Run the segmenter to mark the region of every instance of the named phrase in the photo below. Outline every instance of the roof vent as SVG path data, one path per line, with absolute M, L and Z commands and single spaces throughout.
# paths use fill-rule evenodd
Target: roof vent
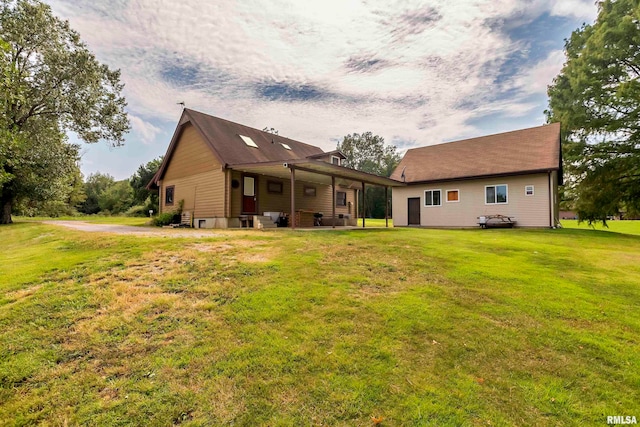
M 291 148 L 288 144 L 282 143 L 279 144 L 283 145 L 281 146 L 288 150 L 291 150 Z
M 239 135 L 246 145 L 251 147 L 258 148 L 258 145 L 249 137 L 241 135 Z

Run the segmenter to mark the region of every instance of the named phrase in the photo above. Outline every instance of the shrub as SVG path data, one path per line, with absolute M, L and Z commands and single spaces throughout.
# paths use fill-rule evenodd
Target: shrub
M 151 220 L 152 225 L 161 226 L 173 224 L 180 224 L 181 220 L 181 216 L 183 209 L 184 204 L 184 200 L 179 200 L 177 208 L 175 211 L 167 212 L 160 214 L 155 217 Z
M 158 215 L 152 219 L 151 224 L 157 226 L 161 226 L 173 224 L 179 224 L 181 220 L 181 214 L 174 212 L 167 212 Z
M 148 209 L 146 209 L 146 207 L 142 205 L 137 205 L 139 206 L 133 206 L 127 210 L 124 214 L 125 216 L 134 217 L 147 217 L 148 215 Z

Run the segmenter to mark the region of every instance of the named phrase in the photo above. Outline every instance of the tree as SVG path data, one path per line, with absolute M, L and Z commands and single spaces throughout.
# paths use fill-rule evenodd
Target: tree
M 105 190 L 98 198 L 98 204 L 101 212 L 107 212 L 111 214 L 118 214 L 123 213 L 131 207 L 133 203 L 133 190 L 128 180 L 122 180 L 114 183 Z
M 134 201 L 134 205 L 144 205 L 146 211 L 151 209 L 155 212 L 159 211 L 158 205 L 159 201 L 158 191 L 149 191 L 146 187 L 160 167 L 163 157 L 160 157 L 140 166 L 135 174 L 131 176 L 129 183 L 133 189 Z
M 95 214 L 101 211 L 100 201 L 104 193 L 116 183 L 114 179 L 111 175 L 98 172 L 93 174 L 89 175 L 84 185 L 84 190 L 86 197 L 83 203 L 79 206 L 78 210 L 83 213 L 88 214 Z
M 558 121 L 562 123 L 564 165 L 567 173 L 566 186 L 567 196 L 574 201 L 574 206 L 581 220 L 606 222 L 607 216 L 617 214 L 621 209 L 633 214 L 640 211 L 640 9 L 637 0 L 606 0 L 600 2 L 597 20 L 593 25 L 584 25 L 573 33 L 565 45 L 566 62 L 562 70 L 548 90 L 549 97 L 548 122 Z
M 15 210 L 19 215 L 30 216 L 39 216 L 56 217 L 62 215 L 73 215 L 77 214 L 79 206 L 84 202 L 86 198 L 83 179 L 80 169 L 76 166 L 70 168 L 73 169 L 63 176 L 64 179 L 56 181 L 61 192 L 58 196 L 44 198 L 25 198 L 15 205 Z
M 400 156 L 397 152 L 397 148 L 392 145 L 385 145 L 383 138 L 370 132 L 366 132 L 362 134 L 353 133 L 345 136 L 342 141 L 338 143 L 337 147 L 346 157 L 343 163 L 344 166 L 362 171 L 387 177 L 390 176 L 400 160 Z M 364 216 L 379 218 L 384 217 L 386 212 L 385 205 L 384 189 L 377 187 L 373 187 L 369 186 L 362 197 L 366 197 L 366 204 L 367 212 L 360 212 Z M 359 206 L 364 206 L 360 202 Z
M 0 0 L 0 37 L 2 78 L 0 82 L 0 107 L 2 111 L 0 124 L 0 224 L 10 223 L 13 206 L 23 198 L 42 202 L 58 195 L 58 189 L 77 165 L 79 147 L 67 144 L 66 131 L 74 132 L 84 141 L 91 144 L 105 139 L 115 146 L 121 145 L 130 126 L 124 108 L 127 104 L 121 94 L 120 72 L 111 70 L 105 65 L 99 63 L 69 24 L 53 15 L 49 6 L 37 0 Z

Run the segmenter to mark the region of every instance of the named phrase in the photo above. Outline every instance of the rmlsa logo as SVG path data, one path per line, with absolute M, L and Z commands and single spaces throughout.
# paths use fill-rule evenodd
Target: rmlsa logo
M 607 424 L 637 424 L 637 420 L 635 416 L 607 416 Z

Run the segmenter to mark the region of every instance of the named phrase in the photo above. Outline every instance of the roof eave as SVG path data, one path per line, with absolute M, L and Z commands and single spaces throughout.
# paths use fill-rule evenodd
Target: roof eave
M 553 168 L 548 168 L 532 170 L 500 173 L 458 177 L 444 178 L 431 179 L 427 180 L 411 181 L 406 181 L 406 185 L 416 185 L 437 183 L 441 182 L 456 181 L 464 181 L 480 179 L 495 178 L 505 177 L 512 176 L 518 176 L 534 174 L 546 173 L 560 170 L 557 166 Z
M 305 159 L 295 159 L 283 161 L 274 161 L 255 163 L 236 164 L 228 165 L 230 169 L 242 170 L 244 168 L 248 168 L 264 166 L 265 167 L 281 165 L 284 167 L 300 169 L 313 173 L 328 175 L 332 175 L 338 177 L 355 181 L 357 180 L 376 185 L 389 186 L 404 186 L 405 184 L 394 179 L 356 170 L 314 159 L 307 158 Z M 327 172 L 317 169 L 319 167 L 329 170 Z

